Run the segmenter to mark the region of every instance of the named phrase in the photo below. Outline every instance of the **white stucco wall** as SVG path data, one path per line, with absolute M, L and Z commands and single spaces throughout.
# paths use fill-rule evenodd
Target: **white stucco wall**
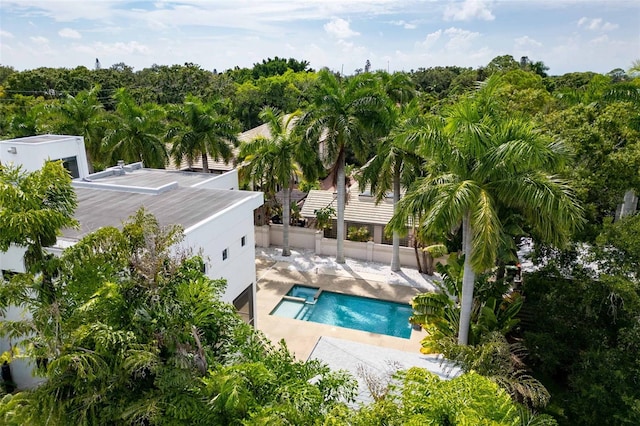
M 315 235 L 317 231 L 316 229 L 291 226 L 289 228 L 289 243 L 290 247 L 302 248 L 305 249 L 315 249 Z M 283 224 L 270 224 L 270 237 L 269 241 L 270 245 L 281 246 L 283 245 Z
M 257 192 L 255 196 L 236 206 L 213 216 L 208 220 L 185 230 L 185 244 L 197 251 L 201 249 L 204 257 L 207 262 L 207 275 L 214 279 L 223 278 L 227 279 L 227 288 L 222 300 L 231 302 L 256 280 L 255 259 L 255 240 L 253 222 L 253 210 L 262 204 L 262 194 Z M 221 257 L 224 249 L 228 249 L 228 256 L 226 260 Z M 245 246 L 241 245 L 242 237 L 245 237 Z
M 49 160 L 56 160 L 71 157 L 76 157 L 80 179 L 88 176 L 88 166 L 83 138 L 79 136 L 62 136 L 58 139 L 35 143 L 29 142 L 20 142 L 20 139 L 0 141 L 0 161 L 3 163 L 11 163 L 22 166 L 24 171 L 34 171 L 42 168 L 44 161 Z M 15 148 L 15 154 L 10 152 Z
M 13 380 L 19 389 L 31 388 L 44 380 L 40 377 L 34 377 L 32 373 L 35 367 L 35 360 L 24 358 L 15 358 L 10 363 L 11 372 Z M 22 307 L 10 306 L 6 311 L 2 319 L 9 321 L 17 321 L 30 318 L 31 314 Z M 3 337 L 0 341 L 0 354 L 10 350 L 14 346 L 21 340 L 12 340 L 7 337 Z M 20 352 L 24 349 L 18 347 Z
M 22 273 L 26 272 L 24 261 L 24 255 L 27 249 L 19 246 L 11 245 L 6 252 L 0 252 L 0 270 L 5 270 L 9 271 Z
M 235 190 L 239 189 L 238 173 L 236 169 L 232 170 L 219 175 L 212 175 L 211 174 L 212 178 L 192 186 L 198 188 L 214 189 Z

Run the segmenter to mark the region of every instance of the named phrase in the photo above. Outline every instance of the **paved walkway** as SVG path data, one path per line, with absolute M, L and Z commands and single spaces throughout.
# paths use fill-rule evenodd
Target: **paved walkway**
M 374 402 L 370 391 L 367 382 L 386 385 L 390 382 L 391 375 L 399 370 L 405 370 L 411 367 L 421 367 L 434 373 L 442 379 L 454 377 L 460 374 L 460 370 L 445 362 L 441 357 L 434 355 L 424 355 L 417 351 L 409 352 L 373 346 L 366 344 L 331 337 L 321 336 L 308 359 L 317 359 L 325 363 L 333 370 L 348 370 L 358 382 L 358 388 L 356 402 L 367 404 Z

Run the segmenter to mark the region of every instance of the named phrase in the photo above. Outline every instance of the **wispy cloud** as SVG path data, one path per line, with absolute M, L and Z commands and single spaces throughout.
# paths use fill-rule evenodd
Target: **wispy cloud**
M 391 21 L 391 24 L 402 27 L 405 29 L 416 29 L 417 27 L 417 25 L 415 23 L 409 22 L 403 20 L 399 20 L 397 21 Z
M 602 18 L 596 18 L 590 19 L 586 17 L 583 17 L 578 20 L 578 27 L 593 31 L 602 31 L 606 32 L 614 30 L 620 27 L 616 24 L 608 22 L 604 22 Z
M 532 47 L 541 47 L 542 43 L 530 37 L 525 35 L 525 36 L 517 38 L 514 40 L 517 48 Z
M 63 28 L 62 30 L 58 31 L 58 35 L 63 38 L 80 39 L 82 38 L 81 34 L 77 31 L 70 28 Z
M 4 38 L 10 38 L 10 39 L 14 38 L 14 36 L 13 34 L 9 32 L 4 30 L 0 30 L 0 36 Z
M 474 19 L 478 19 L 487 21 L 491 21 L 495 19 L 495 17 L 489 7 L 489 2 L 482 0 L 465 0 L 463 3 L 455 2 L 448 5 L 445 9 L 443 16 L 445 20 L 456 21 L 469 21 Z
M 152 51 L 149 47 L 136 41 L 131 41 L 126 43 L 122 42 L 110 43 L 104 43 L 100 42 L 89 45 L 79 45 L 75 46 L 74 50 L 85 53 L 89 53 L 99 55 L 137 54 L 146 55 Z
M 44 45 L 49 43 L 49 41 L 46 37 L 38 36 L 33 36 L 28 38 L 33 42 L 37 44 Z
M 324 25 L 324 29 L 328 34 L 332 36 L 340 39 L 344 39 L 359 35 L 360 33 L 353 31 L 350 27 L 350 23 L 342 18 L 333 18 L 332 20 Z

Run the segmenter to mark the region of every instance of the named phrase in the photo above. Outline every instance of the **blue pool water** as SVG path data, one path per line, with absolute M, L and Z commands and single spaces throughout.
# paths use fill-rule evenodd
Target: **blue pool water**
M 271 313 L 273 315 L 320 323 L 404 338 L 409 338 L 411 334 L 411 326 L 408 321 L 412 313 L 411 305 L 325 291 L 320 292 L 318 288 L 295 285 Z

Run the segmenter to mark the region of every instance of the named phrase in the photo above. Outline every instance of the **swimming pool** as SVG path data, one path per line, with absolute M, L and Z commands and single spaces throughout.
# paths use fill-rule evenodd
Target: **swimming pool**
M 315 288 L 295 284 L 292 288 L 271 313 L 271 315 L 320 323 L 410 339 L 411 327 L 408 320 L 412 313 L 411 305 L 326 291 Z

